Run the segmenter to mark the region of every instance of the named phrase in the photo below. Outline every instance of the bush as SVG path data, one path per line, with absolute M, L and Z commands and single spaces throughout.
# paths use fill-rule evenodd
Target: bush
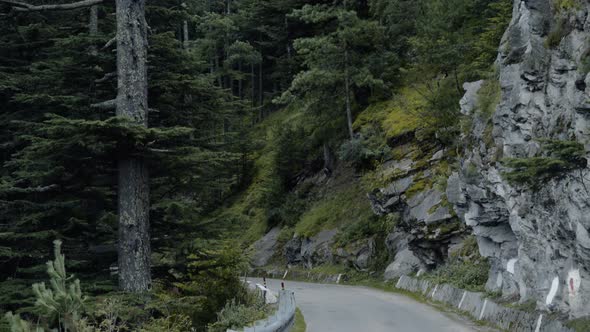
M 233 299 L 227 303 L 223 309 L 219 312 L 217 321 L 209 326 L 209 332 L 224 332 L 228 329 L 238 329 L 250 325 L 258 320 L 264 319 L 269 314 L 269 309 L 262 300 L 258 301 L 253 305 L 252 303 L 243 304 L 239 303 L 234 299 Z
M 545 47 L 551 49 L 556 48 L 561 42 L 564 37 L 571 32 L 571 28 L 568 23 L 566 19 L 561 17 L 551 29 L 545 41 Z
M 568 12 L 582 8 L 580 3 L 579 0 L 554 0 L 553 3 L 555 9 L 558 13 L 567 12 Z
M 503 159 L 503 164 L 512 170 L 503 173 L 503 175 L 510 183 L 518 185 L 526 185 L 536 189 L 549 179 L 561 176 L 566 173 L 575 169 L 583 168 L 587 165 L 587 161 L 585 157 L 585 149 L 582 143 L 575 141 L 544 140 L 541 145 L 548 156 L 527 158 L 507 158 Z
M 17 315 L 13 315 L 10 311 L 6 314 L 6 318 L 9 322 L 12 331 L 17 332 L 25 332 L 32 331 L 41 332 L 47 329 L 56 328 L 60 331 L 69 331 L 78 332 L 93 331 L 94 329 L 87 325 L 86 320 L 81 316 L 84 310 L 84 302 L 86 298 L 82 294 L 79 280 L 77 279 L 70 283 L 68 282 L 74 277 L 66 275 L 65 264 L 65 258 L 61 251 L 61 241 L 57 240 L 54 243 L 54 250 L 55 260 L 47 262 L 47 272 L 50 277 L 50 288 L 46 287 L 45 283 L 33 284 L 33 291 L 36 298 L 35 307 L 39 313 L 40 319 L 34 329 L 30 323 L 23 320 Z
M 451 257 L 451 260 L 446 264 L 431 272 L 424 274 L 422 278 L 430 280 L 438 284 L 447 283 L 459 288 L 478 292 L 485 291 L 485 285 L 488 278 L 490 266 L 486 259 L 480 256 L 475 236 L 470 236 L 464 240 L 463 247 Z

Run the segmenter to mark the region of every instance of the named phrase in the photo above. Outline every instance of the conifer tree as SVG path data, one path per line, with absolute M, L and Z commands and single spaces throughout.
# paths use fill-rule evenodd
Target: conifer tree
M 299 98 L 306 107 L 320 113 L 343 111 L 350 139 L 355 138 L 352 126 L 353 120 L 353 105 L 355 92 L 363 88 L 371 90 L 385 87 L 386 83 L 382 78 L 382 74 L 387 71 L 391 54 L 384 49 L 384 28 L 375 21 L 361 19 L 355 11 L 347 9 L 343 6 L 333 7 L 322 5 L 305 5 L 302 9 L 296 10 L 289 16 L 320 27 L 319 33 L 312 37 L 300 38 L 295 41 L 294 47 L 303 60 L 304 70 L 296 75 L 289 89 L 282 97 L 282 101 L 287 101 L 294 96 Z M 331 113 L 326 118 L 332 118 L 335 114 Z M 325 96 L 331 96 L 330 101 L 326 100 Z

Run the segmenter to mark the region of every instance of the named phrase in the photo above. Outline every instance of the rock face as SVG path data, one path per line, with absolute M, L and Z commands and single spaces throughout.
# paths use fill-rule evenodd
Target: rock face
M 391 264 L 388 265 L 384 273 L 384 279 L 387 280 L 393 279 L 399 277 L 403 275 L 409 275 L 413 273 L 418 271 L 422 265 L 419 259 L 407 248 L 406 248 L 396 253 L 394 260 Z
M 587 168 L 568 173 L 539 184 L 536 190 L 508 183 L 502 176 L 504 170 L 499 160 L 508 157 L 526 158 L 542 155 L 540 139 L 575 140 L 589 148 L 590 112 L 589 104 L 590 78 L 587 65 L 590 52 L 590 4 L 586 1 L 575 1 L 575 5 L 558 10 L 552 7 L 558 2 L 550 0 L 515 0 L 512 21 L 503 38 L 497 62 L 500 76 L 501 99 L 491 119 L 477 114 L 477 92 L 482 86 L 481 82 L 465 85 L 466 93 L 461 103 L 462 112 L 474 118 L 471 136 L 464 138 L 470 144 L 465 157 L 461 162 L 461 171 L 449 177 L 446 195 L 465 224 L 473 228 L 482 255 L 488 257 L 492 266 L 487 286 L 488 290 L 500 290 L 505 295 L 519 295 L 520 301 L 535 300 L 539 308 L 568 312 L 573 318 L 590 314 L 590 192 L 590 173 Z M 549 37 L 559 40 L 559 45 L 550 45 Z
M 395 175 L 395 180 L 385 188 L 377 189 L 368 195 L 374 213 L 381 215 L 393 214 L 398 216 L 399 221 L 394 232 L 387 236 L 386 245 L 393 260 L 386 270 L 385 277 L 390 279 L 400 275 L 415 272 L 421 268 L 433 268 L 441 264 L 446 260 L 448 248 L 462 239 L 465 232 L 465 226 L 456 217 L 454 212 L 446 202 L 446 193 L 433 185 L 422 186 L 410 195 L 408 193 L 411 188 L 427 181 L 432 175 L 430 169 L 436 168 L 438 164 L 445 157 L 444 150 L 434 150 L 433 154 L 423 158 L 421 162 L 415 162 L 409 159 L 402 159 L 401 161 L 385 163 L 382 171 L 385 176 Z M 428 161 L 425 168 L 423 160 Z
M 261 267 L 267 264 L 275 252 L 279 235 L 281 231 L 280 227 L 275 227 L 269 231 L 266 235 L 257 241 L 252 245 L 253 253 L 251 260 L 251 264 L 256 267 Z
M 284 248 L 284 256 L 288 265 L 293 265 L 302 264 L 307 268 L 312 268 L 318 265 L 328 263 L 328 264 L 333 263 L 334 259 L 331 246 L 332 246 L 337 230 L 325 230 L 310 238 L 303 238 L 296 236 L 287 242 Z

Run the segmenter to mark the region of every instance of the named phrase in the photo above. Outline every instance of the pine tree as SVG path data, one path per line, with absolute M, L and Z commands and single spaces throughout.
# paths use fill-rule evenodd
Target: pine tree
M 353 124 L 353 109 L 354 97 L 361 89 L 376 90 L 386 87 L 386 83 L 382 78 L 382 74 L 387 71 L 391 54 L 384 49 L 384 28 L 375 21 L 361 19 L 354 10 L 349 10 L 341 6 L 331 7 L 324 5 L 306 5 L 302 9 L 294 11 L 290 16 L 320 27 L 316 36 L 297 39 L 294 45 L 295 49 L 302 58 L 305 70 L 296 75 L 289 89 L 282 97 L 282 102 L 289 101 L 294 95 L 301 101 L 306 109 L 315 110 L 322 118 L 322 112 L 326 121 L 335 117 L 334 113 L 339 111 L 345 114 L 346 125 L 350 139 L 354 139 Z M 324 96 L 331 96 L 328 101 Z

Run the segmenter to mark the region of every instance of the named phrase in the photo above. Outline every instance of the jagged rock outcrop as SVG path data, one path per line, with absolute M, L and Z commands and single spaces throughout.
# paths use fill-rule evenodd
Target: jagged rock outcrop
M 333 263 L 334 257 L 332 247 L 337 231 L 335 228 L 332 230 L 324 230 L 312 237 L 300 237 L 296 235 L 284 245 L 283 250 L 283 254 L 287 264 L 290 265 L 294 265 L 301 264 L 307 268 L 312 268 L 317 265 Z
M 509 183 L 503 174 L 502 158 L 526 158 L 543 155 L 540 139 L 575 140 L 589 148 L 590 110 L 588 106 L 590 82 L 588 67 L 590 48 L 590 3 L 583 1 L 568 2 L 547 0 L 515 0 L 512 20 L 503 38 L 497 62 L 501 92 L 501 99 L 491 120 L 477 111 L 477 92 L 483 85 L 479 82 L 465 85 L 466 94 L 461 104 L 463 113 L 474 118 L 471 134 L 465 138 L 467 152 L 461 162 L 461 170 L 449 178 L 446 195 L 465 224 L 471 227 L 477 238 L 481 254 L 489 258 L 492 266 L 487 288 L 491 290 L 500 290 L 506 296 L 518 296 L 520 301 L 535 300 L 539 308 L 568 312 L 573 318 L 590 314 L 590 191 L 590 173 L 588 167 L 563 174 L 536 184 L 536 189 Z
M 421 268 L 430 269 L 440 265 L 446 260 L 449 247 L 461 241 L 465 234 L 466 230 L 447 203 L 446 193 L 429 180 L 433 177 L 432 170 L 438 167 L 445 154 L 443 150 L 436 150 L 431 154 L 418 160 L 405 158 L 398 161 L 391 161 L 384 164 L 381 171 L 386 176 L 395 178 L 388 186 L 374 191 L 368 195 L 374 213 L 380 215 L 392 214 L 397 215 L 399 220 L 394 232 L 388 235 L 386 244 L 393 259 L 386 270 L 385 277 L 390 278 L 414 272 Z

